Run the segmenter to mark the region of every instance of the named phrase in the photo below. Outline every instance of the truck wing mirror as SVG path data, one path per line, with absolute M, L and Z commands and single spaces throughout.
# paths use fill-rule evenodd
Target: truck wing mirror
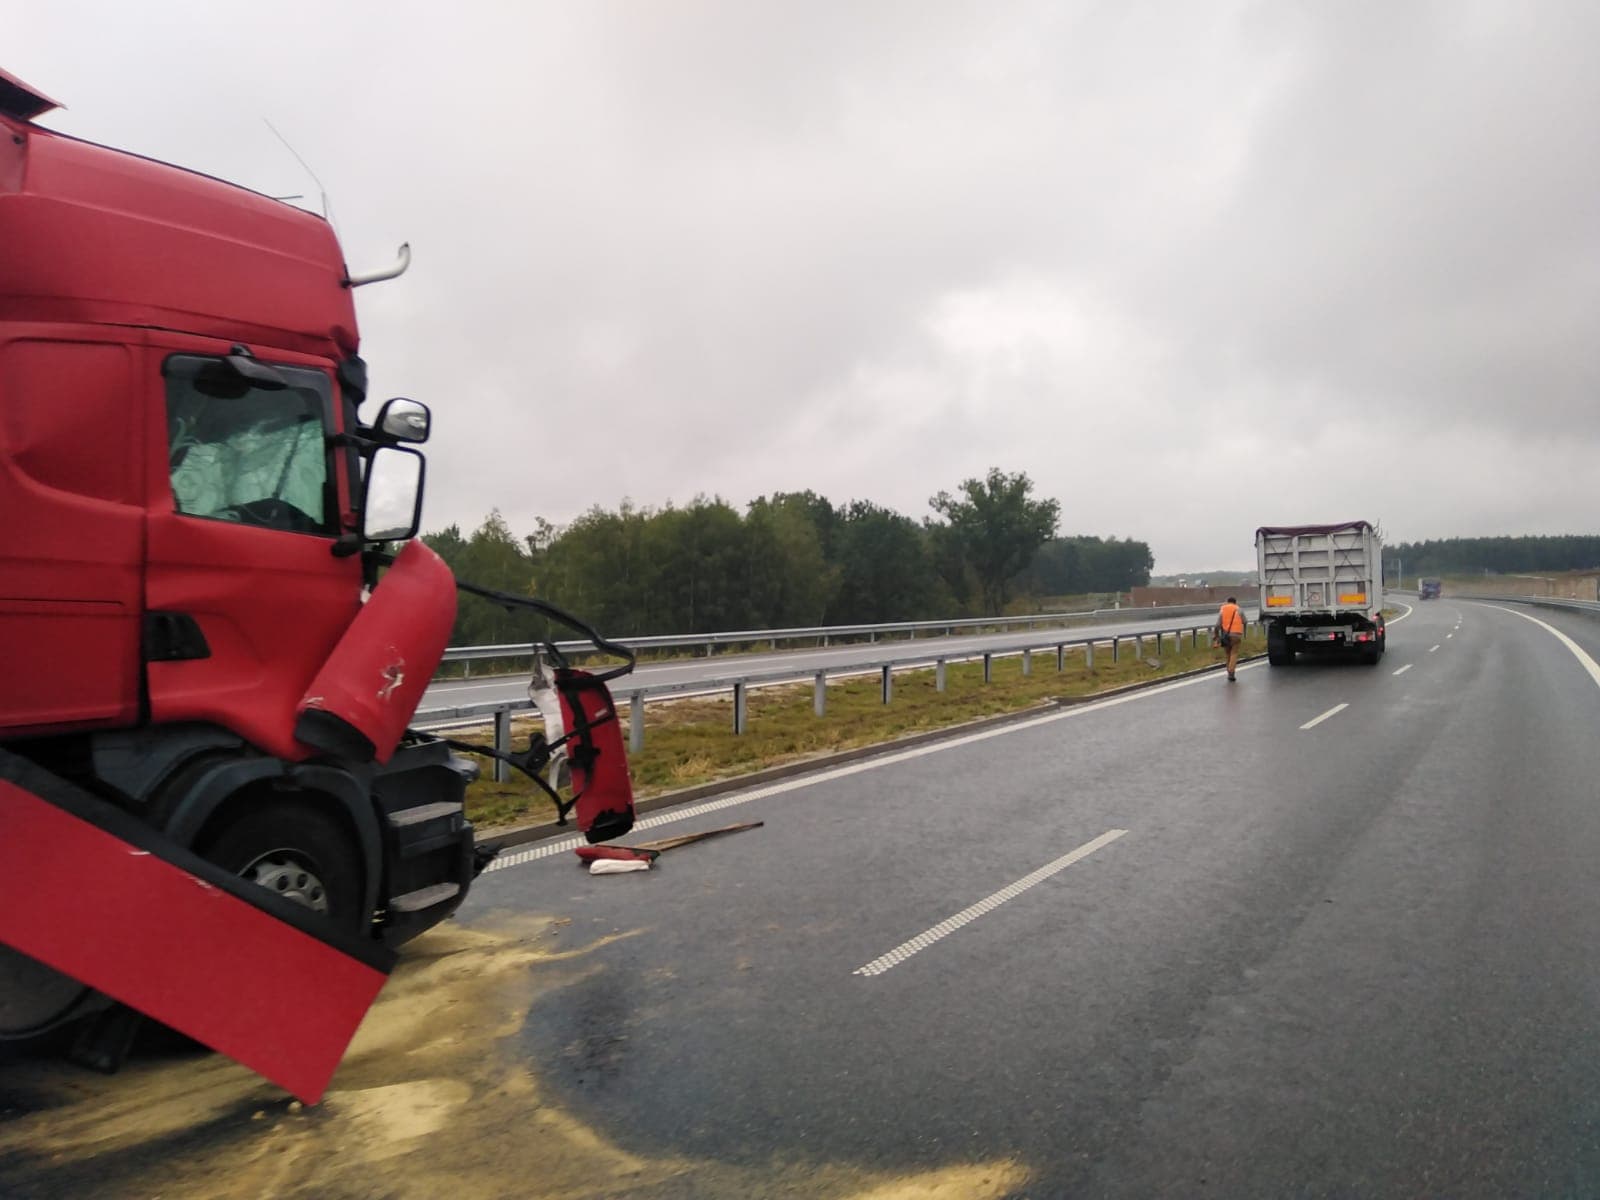
M 362 515 L 362 537 L 365 542 L 403 541 L 413 537 L 419 527 L 426 461 L 418 451 L 405 447 L 378 447 L 368 461 Z
M 418 444 L 426 442 L 431 430 L 431 413 L 426 405 L 410 399 L 396 397 L 386 401 L 380 410 L 374 427 L 382 436 L 400 442 Z

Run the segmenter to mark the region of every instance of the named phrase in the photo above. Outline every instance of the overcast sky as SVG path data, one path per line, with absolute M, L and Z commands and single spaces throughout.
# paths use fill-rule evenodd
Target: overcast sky
M 435 411 L 425 527 L 475 526 L 497 506 L 517 533 L 628 497 L 642 507 L 810 488 L 834 500 L 869 499 L 922 519 L 930 495 L 993 467 L 1024 472 L 1061 505 L 1062 531 L 1148 540 L 1161 573 L 1250 566 L 1254 526 L 1370 518 L 1394 541 L 1458 535 L 1596 532 L 1600 469 L 1600 4 L 1592 0 L 1019 4 L 687 2 L 583 3 L 75 3 L 11 5 L 3 67 L 67 105 L 42 123 L 282 195 L 319 189 L 262 122 L 267 117 L 322 180 L 353 271 L 387 265 L 402 240 L 416 255 L 409 275 L 357 294 L 374 391 L 424 399 Z

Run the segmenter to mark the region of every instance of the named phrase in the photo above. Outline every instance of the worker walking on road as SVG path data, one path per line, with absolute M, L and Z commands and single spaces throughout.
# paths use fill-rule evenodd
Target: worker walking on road
M 1228 681 L 1235 681 L 1240 646 L 1244 637 L 1245 619 L 1235 597 L 1229 596 L 1221 607 L 1215 631 L 1217 643 L 1225 649 L 1227 676 Z

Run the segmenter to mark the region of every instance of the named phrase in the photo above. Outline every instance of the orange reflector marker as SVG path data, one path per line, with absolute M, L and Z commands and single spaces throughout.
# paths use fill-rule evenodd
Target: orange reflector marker
M 0 941 L 222 1052 L 308 1103 L 320 1100 L 354 1033 L 381 989 L 395 957 L 376 943 L 317 929 L 317 917 L 172 845 L 121 811 L 57 781 L 11 755 L 0 753 Z

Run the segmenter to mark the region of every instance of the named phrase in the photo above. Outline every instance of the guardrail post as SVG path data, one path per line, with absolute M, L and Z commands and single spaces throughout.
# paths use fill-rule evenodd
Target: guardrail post
M 740 735 L 745 734 L 747 727 L 747 686 L 743 681 L 733 684 L 734 698 L 734 733 Z
M 1022 656 L 1022 673 L 1025 678 L 1031 675 L 1031 662 L 1032 650 L 1024 649 Z
M 1056 645 L 1057 665 L 1058 673 L 1064 671 L 1065 647 L 1064 643 Z
M 629 743 L 630 753 L 637 754 L 643 750 L 645 733 L 644 724 L 644 701 L 641 695 L 636 692 L 629 696 Z
M 706 645 L 706 657 L 709 658 L 713 657 L 715 652 L 715 643 L 709 641 Z
M 891 702 L 892 694 L 892 666 L 885 663 L 881 668 L 881 697 L 883 705 L 887 705 Z
M 471 659 L 462 659 L 462 668 L 463 672 L 462 677 L 464 679 L 470 678 L 470 669 Z
M 946 660 L 939 657 L 936 661 L 936 691 L 941 692 L 946 691 L 947 683 L 947 671 Z
M 1145 638 L 1143 634 L 1136 637 L 1136 658 L 1142 660 L 1145 653 Z
M 509 709 L 496 710 L 494 717 L 494 748 L 501 753 L 511 753 L 511 715 Z M 508 782 L 510 767 L 497 758 L 494 762 L 494 782 L 503 783 Z
M 1112 653 L 1112 660 L 1114 665 L 1120 661 L 1120 638 L 1115 636 L 1111 639 Z
M 992 654 L 985 652 L 983 656 L 983 677 L 986 684 L 992 682 Z
M 825 672 L 817 671 L 814 677 L 814 714 L 818 717 L 824 716 L 826 711 L 826 677 Z
M 875 644 L 876 638 L 876 631 L 869 631 L 869 644 Z
M 1094 666 L 1094 644 L 1092 640 L 1085 644 L 1085 667 L 1092 670 Z

